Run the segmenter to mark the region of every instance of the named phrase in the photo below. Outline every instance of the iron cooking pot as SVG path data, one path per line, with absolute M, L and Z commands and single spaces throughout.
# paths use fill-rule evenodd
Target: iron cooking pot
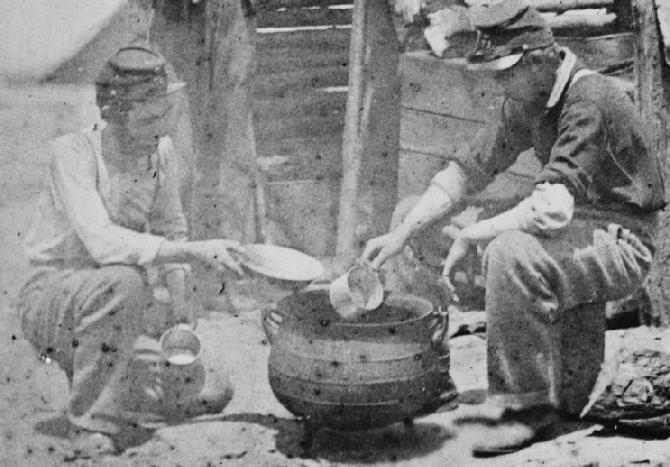
M 298 293 L 282 299 L 273 310 L 265 312 L 263 319 L 266 332 L 272 345 L 269 360 L 269 381 L 275 396 L 294 415 L 305 418 L 315 425 L 347 430 L 374 428 L 400 421 L 407 421 L 416 416 L 432 412 L 438 408 L 440 391 L 440 371 L 438 361 L 438 346 L 447 331 L 447 316 L 434 312 L 431 302 L 416 296 L 400 294 L 388 294 L 380 308 L 363 313 L 354 321 L 343 321 L 330 304 L 328 290 L 312 290 Z

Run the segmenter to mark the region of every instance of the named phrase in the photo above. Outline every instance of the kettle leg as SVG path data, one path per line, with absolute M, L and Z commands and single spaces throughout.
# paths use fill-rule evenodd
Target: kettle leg
M 300 444 L 301 453 L 301 457 L 310 457 L 313 445 L 315 431 L 317 430 L 317 427 L 313 420 L 308 417 L 302 419 L 301 427 L 302 429 Z
M 415 429 L 414 420 L 414 419 L 410 417 L 403 419 L 403 424 L 406 430 L 410 430 L 410 431 Z

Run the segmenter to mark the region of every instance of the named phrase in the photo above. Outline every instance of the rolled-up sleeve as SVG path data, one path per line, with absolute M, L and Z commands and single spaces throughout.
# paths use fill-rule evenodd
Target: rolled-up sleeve
M 532 141 L 530 129 L 524 117 L 525 113 L 520 103 L 505 99 L 498 106 L 495 115 L 484 128 L 478 132 L 472 142 L 464 144 L 456 153 L 455 158 L 467 176 L 468 180 L 468 193 L 480 191 L 493 181 L 496 175 L 506 170 L 516 161 L 520 153 L 532 147 Z
M 54 144 L 54 154 L 50 167 L 50 173 L 53 183 L 54 197 L 58 208 L 64 212 L 74 230 L 93 259 L 100 265 L 117 264 L 146 265 L 154 260 L 164 238 L 159 236 L 139 232 L 122 227 L 113 223 L 97 188 L 98 171 L 94 154 L 84 136 L 79 139 L 57 140 Z
M 574 212 L 574 199 L 566 187 L 561 184 L 542 183 L 537 185 L 533 193 L 517 205 L 513 210 L 518 222 L 519 229 L 532 233 L 543 233 L 564 228 L 571 222 Z
M 567 103 L 560 118 L 558 138 L 552 148 L 550 160 L 544 167 L 537 178 L 538 182 L 558 183 L 565 184 L 578 202 L 586 200 L 591 185 L 602 169 L 607 149 L 606 133 L 602 113 L 593 103 L 582 100 L 577 102 Z

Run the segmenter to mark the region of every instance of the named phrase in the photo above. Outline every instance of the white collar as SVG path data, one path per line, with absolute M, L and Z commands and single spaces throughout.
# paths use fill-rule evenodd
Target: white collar
M 547 109 L 553 108 L 558 102 L 564 91 L 570 82 L 570 76 L 577 62 L 577 56 L 567 48 L 563 47 L 560 50 L 564 57 L 556 72 L 556 79 L 549 98 L 546 104 Z

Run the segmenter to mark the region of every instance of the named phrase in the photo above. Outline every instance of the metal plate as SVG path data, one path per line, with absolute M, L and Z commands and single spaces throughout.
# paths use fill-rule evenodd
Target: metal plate
M 315 258 L 294 249 L 272 245 L 258 244 L 243 246 L 243 252 L 247 258 L 240 258 L 244 266 L 257 273 L 271 278 L 289 281 L 304 282 L 309 282 L 323 275 L 325 270 L 321 262 Z

